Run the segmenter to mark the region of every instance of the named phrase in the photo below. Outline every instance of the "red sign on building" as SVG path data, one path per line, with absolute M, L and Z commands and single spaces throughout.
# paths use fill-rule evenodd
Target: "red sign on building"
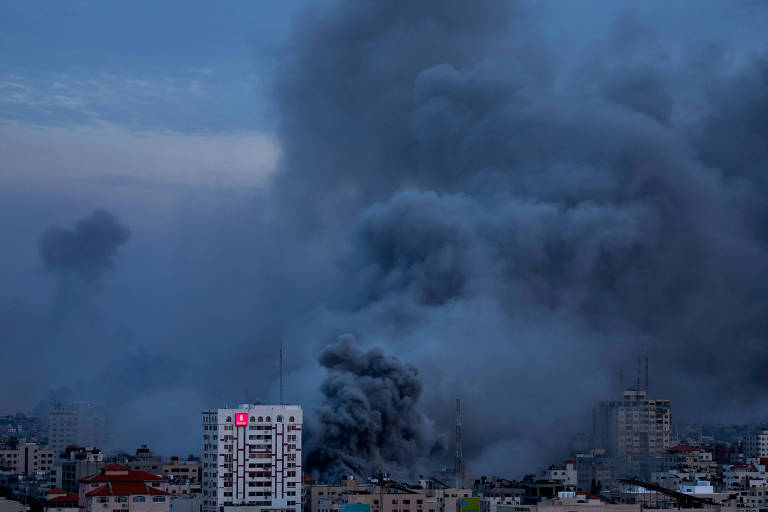
M 236 420 L 235 422 L 236 426 L 247 426 L 248 424 L 248 415 L 245 413 L 236 413 Z

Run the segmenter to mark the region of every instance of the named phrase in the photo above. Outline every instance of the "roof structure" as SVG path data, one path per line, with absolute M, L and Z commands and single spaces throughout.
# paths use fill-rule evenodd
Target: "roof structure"
M 81 483 L 102 484 L 87 493 L 86 497 L 101 496 L 159 495 L 169 495 L 169 493 L 152 485 L 153 483 L 167 481 L 164 477 L 139 470 L 132 470 L 124 465 L 113 463 L 101 468 L 100 472 L 80 479 Z
M 84 483 L 105 482 L 135 482 L 158 481 L 165 481 L 164 477 L 156 475 L 140 470 L 132 470 L 125 466 L 118 464 L 110 464 L 101 468 L 100 472 L 80 479 L 79 481 Z
M 107 484 L 87 493 L 86 497 L 99 496 L 119 496 L 142 495 L 168 495 L 171 494 L 161 489 L 155 488 L 149 485 L 145 482 L 108 482 Z
M 76 494 L 70 493 L 58 487 L 54 487 L 47 492 L 47 496 L 46 503 L 78 503 L 80 497 Z

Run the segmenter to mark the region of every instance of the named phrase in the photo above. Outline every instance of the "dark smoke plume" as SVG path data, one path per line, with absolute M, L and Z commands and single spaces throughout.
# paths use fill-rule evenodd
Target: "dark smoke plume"
M 72 229 L 58 226 L 51 226 L 44 233 L 40 242 L 39 250 L 46 270 L 65 275 L 74 274 L 86 281 L 98 281 L 104 271 L 112 268 L 117 249 L 128 242 L 130 235 L 129 229 L 122 225 L 115 216 L 104 210 L 97 210 L 76 222 Z
M 199 450 L 196 418 L 188 413 L 194 398 L 211 408 L 226 402 L 257 375 L 266 401 L 277 400 L 275 359 L 265 357 L 279 340 L 296 348 L 287 394 L 309 410 L 321 403 L 316 439 L 328 440 L 329 450 L 314 442 L 311 467 L 318 474 L 408 469 L 431 456 L 430 417 L 437 432 L 451 433 L 456 396 L 464 406 L 464 458 L 473 471 L 519 476 L 564 455 L 559 442 L 575 431 L 589 431 L 594 400 L 616 397 L 618 367 L 631 368 L 642 354 L 651 357 L 651 395 L 672 400 L 675 420 L 748 421 L 768 412 L 768 102 L 768 60 L 765 54 L 765 3 L 697 2 L 695 11 L 671 2 L 605 2 L 559 14 L 567 3 L 442 0 L 372 2 L 343 0 L 310 4 L 274 74 L 281 160 L 273 181 L 256 196 L 214 198 L 216 209 L 185 202 L 172 233 L 157 244 L 146 241 L 130 267 L 141 273 L 164 261 L 144 254 L 171 254 L 155 280 L 125 280 L 147 309 L 122 296 L 104 298 L 104 306 L 135 335 L 139 357 L 125 367 L 145 367 L 146 397 L 120 409 L 124 420 L 139 422 L 125 411 L 165 411 L 171 403 L 188 428 L 171 430 L 166 441 Z M 27 358 L 18 368 L 38 365 L 40 346 L 48 353 L 46 386 L 69 386 L 76 370 L 88 374 L 91 365 L 71 354 L 99 349 L 110 368 L 119 360 L 126 336 L 84 314 L 50 330 L 11 293 L 0 306 L 0 338 Z M 418 414 L 383 421 L 362 363 L 372 345 L 419 367 Z M 94 257 L 56 247 L 45 266 L 60 274 L 98 276 L 108 267 L 118 243 L 110 243 Z M 335 348 L 321 369 L 312 355 L 341 333 L 354 333 L 363 347 L 345 360 Z M 18 391 L 5 396 L 27 396 L 40 380 L 17 370 Z M 413 431 L 415 461 L 401 457 L 400 433 Z M 169 382 L 165 354 L 174 354 L 176 388 Z M 104 378 L 103 395 L 114 395 L 116 386 Z M 312 394 L 328 369 L 328 382 L 319 395 Z M 210 351 L 210 339 L 222 340 L 221 350 Z M 428 463 L 450 465 L 449 454 Z M 76 239 L 77 229 L 64 231 L 66 240 Z M 394 444 L 381 432 L 396 432 Z
M 444 451 L 443 437 L 435 435 L 433 424 L 416 407 L 422 388 L 417 369 L 376 349 L 362 351 L 351 335 L 343 335 L 335 344 L 328 347 L 320 354 L 319 363 L 329 372 L 321 388 L 325 402 L 318 410 L 306 463 L 307 470 L 327 481 L 339 480 L 342 476 L 351 474 L 366 477 L 381 471 L 403 478 L 410 477 Z

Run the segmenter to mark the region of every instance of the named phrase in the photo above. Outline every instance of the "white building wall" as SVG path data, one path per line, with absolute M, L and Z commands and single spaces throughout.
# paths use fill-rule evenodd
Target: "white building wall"
M 301 462 L 301 443 L 302 411 L 299 406 L 277 406 L 242 404 L 238 408 L 203 411 L 203 441 L 204 453 L 202 473 L 203 501 L 203 512 L 232 512 L 236 509 L 300 512 L 302 475 Z

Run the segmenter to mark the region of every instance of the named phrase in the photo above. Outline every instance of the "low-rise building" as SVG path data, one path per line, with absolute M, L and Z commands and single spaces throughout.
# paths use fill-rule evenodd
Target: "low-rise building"
M 54 487 L 47 492 L 47 497 L 45 501 L 44 512 L 79 512 L 79 495 L 77 494 L 68 492 L 62 488 Z
M 577 471 L 575 468 L 575 460 L 566 460 L 563 465 L 558 466 L 554 465 L 550 466 L 542 475 L 545 480 L 549 480 L 554 482 L 558 482 L 566 485 L 577 486 L 578 484 L 578 478 Z
M 126 466 L 114 463 L 101 468 L 99 473 L 80 479 L 79 500 L 80 509 L 84 512 L 104 512 L 105 508 L 112 512 L 170 512 L 170 495 L 167 489 L 168 484 L 166 478 L 140 470 L 132 470 Z

